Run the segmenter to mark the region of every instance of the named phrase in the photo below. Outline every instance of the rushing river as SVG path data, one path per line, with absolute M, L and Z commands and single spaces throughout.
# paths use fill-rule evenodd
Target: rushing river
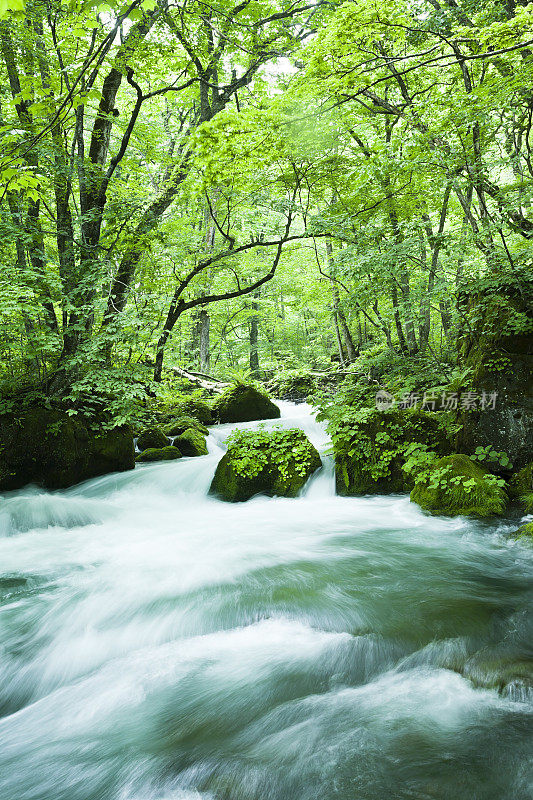
M 505 537 L 505 525 L 427 517 L 404 496 L 341 498 L 334 495 L 333 467 L 329 459 L 297 499 L 257 498 L 243 504 L 225 504 L 206 494 L 230 426 L 219 426 L 209 437 L 210 456 L 139 466 L 133 472 L 103 477 L 55 494 L 31 488 L 4 496 L 0 509 L 0 800 L 532 800 L 532 701 L 527 675 L 531 676 L 531 598 L 533 551 Z M 327 445 L 325 433 L 304 408 L 284 404 L 282 425 L 302 427 L 321 449 Z

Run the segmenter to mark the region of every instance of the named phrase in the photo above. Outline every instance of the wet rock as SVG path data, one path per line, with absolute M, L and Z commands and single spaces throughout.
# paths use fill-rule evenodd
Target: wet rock
M 182 416 L 186 415 L 194 418 L 205 425 L 213 424 L 214 420 L 211 406 L 209 402 L 200 398 L 191 398 L 180 401 L 173 409 L 174 416 Z
M 169 439 L 160 428 L 155 426 L 144 429 L 139 436 L 137 440 L 137 447 L 141 452 L 149 448 L 163 448 L 170 444 Z
M 530 328 L 533 321 L 533 284 L 523 284 L 519 292 L 511 286 L 500 285 L 495 298 L 471 296 L 463 300 L 465 316 L 472 311 L 477 324 L 471 335 L 464 337 L 461 349 L 462 364 L 472 370 L 470 379 L 478 394 L 485 392 L 487 398 L 495 394 L 495 404 L 488 403 L 486 408 L 461 413 L 462 428 L 457 437 L 457 449 L 464 452 L 474 452 L 476 447 L 490 446 L 498 452 L 506 452 L 515 469 L 519 469 L 531 461 L 533 450 L 533 334 L 517 331 L 517 327 Z
M 356 423 L 346 421 L 346 435 L 342 436 L 342 427 L 338 431 L 335 440 L 336 490 L 339 495 L 352 496 L 410 491 L 414 485 L 402 468 L 405 462 L 405 448 L 408 444 L 419 443 L 439 455 L 451 454 L 452 444 L 439 414 L 413 409 L 404 410 L 394 409 L 384 411 L 369 408 L 367 414 L 362 414 Z
M 56 409 L 33 408 L 0 416 L 0 490 L 18 489 L 32 482 L 50 489 L 65 488 L 86 479 L 111 472 L 133 469 L 135 464 L 132 430 L 127 424 L 107 431 L 94 420 L 89 421 L 76 415 L 70 416 L 64 411 Z
M 310 477 L 321 465 L 321 460 L 317 451 L 302 431 L 294 430 L 263 432 L 242 431 L 230 442 L 227 451 L 218 464 L 209 492 L 229 502 L 244 502 L 257 494 L 265 494 L 271 496 L 295 497 Z
M 205 436 L 201 432 L 194 428 L 187 428 L 181 435 L 176 437 L 173 444 L 178 448 L 184 456 L 198 456 L 207 455 L 208 453 Z
M 495 476 L 490 476 L 489 472 L 464 454 L 454 454 L 437 460 L 433 468 L 425 480 L 416 484 L 410 495 L 412 501 L 416 503 L 423 509 L 435 515 L 456 516 L 460 515 L 483 518 L 503 513 L 507 499 L 504 489 L 495 482 Z
M 267 395 L 262 393 L 252 385 L 238 384 L 227 389 L 223 394 L 218 397 L 213 406 L 213 413 L 217 420 L 222 423 L 240 422 L 279 418 L 281 414 L 279 407 L 274 404 Z
M 147 462 L 173 460 L 181 458 L 182 454 L 178 448 L 171 445 L 160 448 L 148 448 L 142 451 L 136 458 L 136 462 Z
M 165 429 L 165 433 L 169 436 L 179 436 L 189 429 L 197 430 L 197 431 L 205 436 L 207 436 L 209 432 L 207 427 L 197 419 L 188 415 L 181 415 L 172 421 Z
M 533 513 L 533 461 L 512 475 L 510 482 L 510 491 L 512 496 L 517 498 L 524 508 L 527 513 Z
M 524 543 L 531 544 L 533 547 L 533 522 L 528 522 L 523 524 L 514 532 L 511 535 L 512 538 L 519 540 Z

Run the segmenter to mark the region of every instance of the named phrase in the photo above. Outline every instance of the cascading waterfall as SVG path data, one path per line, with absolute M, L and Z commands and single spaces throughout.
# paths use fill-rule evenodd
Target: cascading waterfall
M 427 517 L 403 495 L 346 499 L 335 496 L 333 461 L 328 457 L 297 499 L 257 497 L 243 504 L 225 504 L 206 494 L 232 424 L 212 429 L 207 457 L 138 466 L 134 472 L 102 477 L 60 493 L 29 489 L 4 496 L 0 511 L 0 800 L 457 800 L 531 800 L 531 739 L 533 700 L 526 677 L 531 668 L 533 551 L 505 537 L 505 524 Z M 283 417 L 265 426 L 301 427 L 323 453 L 328 438 L 307 407 L 283 404 Z

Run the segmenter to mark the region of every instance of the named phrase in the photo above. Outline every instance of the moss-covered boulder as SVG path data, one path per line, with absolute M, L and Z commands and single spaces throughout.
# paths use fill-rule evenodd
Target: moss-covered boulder
M 257 494 L 265 494 L 271 496 L 295 497 L 311 475 L 321 466 L 321 460 L 317 451 L 300 429 L 269 431 L 240 431 L 234 434 L 228 442 L 228 451 L 222 458 L 217 467 L 209 492 L 229 502 L 244 502 Z
M 173 411 L 176 416 L 181 416 L 186 415 L 194 418 L 205 425 L 213 424 L 214 419 L 210 403 L 208 401 L 201 398 L 190 398 L 179 401 Z
M 30 483 L 34 483 L 51 489 L 64 488 L 89 478 L 115 471 L 122 471 L 134 468 L 135 464 L 132 432 L 130 426 L 121 426 L 111 430 L 105 430 L 94 420 L 88 421 L 82 417 L 72 416 L 59 409 L 33 408 L 0 416 L 0 490 L 18 489 Z
M 403 469 L 406 459 L 406 450 L 409 445 L 418 444 L 439 455 L 449 454 L 452 450 L 451 439 L 443 415 L 414 409 L 392 409 L 385 411 L 370 408 L 357 411 L 351 419 L 347 416 L 337 424 L 333 435 L 336 470 L 336 489 L 339 495 L 350 496 L 410 491 L 414 482 Z
M 170 444 L 169 439 L 160 428 L 153 426 L 155 427 L 150 427 L 143 430 L 138 437 L 137 442 L 137 447 L 141 452 L 148 449 L 159 448 L 163 448 Z
M 432 468 L 417 483 L 410 495 L 412 501 L 416 503 L 423 509 L 435 515 L 455 516 L 460 515 L 482 518 L 500 514 L 504 511 L 508 499 L 501 480 L 463 454 L 454 454 L 436 460 Z
M 101 475 L 116 471 L 122 471 L 134 468 L 134 458 L 133 435 L 130 425 L 125 425 L 90 435 L 91 454 L 90 459 L 90 472 L 95 475 Z
M 171 445 L 160 448 L 147 448 L 137 455 L 136 460 L 138 462 L 147 462 L 173 460 L 181 458 L 182 454 L 178 448 Z
M 512 476 L 509 484 L 510 488 L 510 492 L 512 496 L 517 498 L 524 508 L 527 513 L 533 513 L 533 461 Z
M 198 456 L 207 455 L 208 453 L 205 436 L 201 432 L 194 428 L 187 428 L 181 435 L 176 437 L 173 442 L 174 446 L 178 448 L 184 456 Z
M 533 522 L 527 522 L 520 526 L 516 531 L 511 534 L 512 538 L 519 540 L 524 543 L 531 544 L 529 545 L 533 546 Z
M 206 436 L 208 435 L 209 431 L 207 427 L 197 419 L 189 415 L 181 415 L 175 419 L 168 425 L 166 426 L 165 431 L 166 435 L 171 437 L 180 435 L 189 429 L 193 429 Z
M 281 414 L 279 407 L 272 402 L 268 396 L 260 391 L 255 386 L 244 384 L 238 384 L 228 388 L 218 397 L 213 405 L 213 413 L 216 419 L 222 423 L 240 422 L 279 418 Z
M 495 291 L 482 294 L 463 296 L 461 312 L 469 333 L 462 337 L 460 351 L 462 366 L 470 369 L 470 381 L 479 399 L 475 408 L 460 412 L 462 427 L 458 434 L 456 449 L 465 452 L 474 452 L 476 448 L 490 446 L 493 450 L 507 453 L 515 469 L 520 469 L 531 461 L 533 450 L 533 282 L 521 281 L 515 286 L 497 282 Z

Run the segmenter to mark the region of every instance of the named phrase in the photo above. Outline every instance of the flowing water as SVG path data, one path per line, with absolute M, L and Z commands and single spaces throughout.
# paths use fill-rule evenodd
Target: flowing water
M 464 800 L 532 800 L 532 697 L 526 675 L 531 674 L 531 586 L 533 551 L 505 537 L 505 525 L 426 517 L 404 496 L 336 498 L 331 458 L 296 499 L 258 497 L 244 504 L 224 504 L 206 494 L 230 426 L 219 426 L 209 438 L 210 456 L 139 466 L 132 472 L 100 478 L 57 494 L 31 488 L 4 496 L 0 506 L 0 800 Z M 306 408 L 284 404 L 283 426 L 301 426 L 319 447 L 326 447 L 327 439 Z

